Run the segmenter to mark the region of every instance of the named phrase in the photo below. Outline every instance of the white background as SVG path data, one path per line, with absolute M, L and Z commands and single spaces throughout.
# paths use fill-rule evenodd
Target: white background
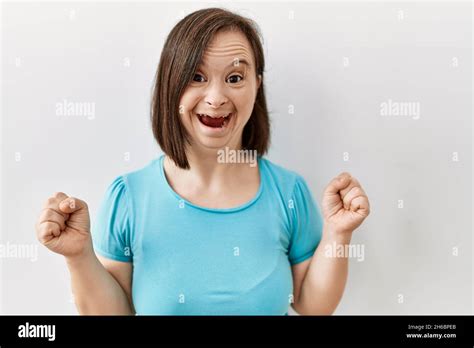
M 473 312 L 472 215 L 472 4 L 468 2 L 250 2 L 98 2 L 2 3 L 1 30 L 1 208 L 0 239 L 2 244 L 38 245 L 38 260 L 8 257 L 0 258 L 0 314 L 75 314 L 76 310 L 71 299 L 69 275 L 63 257 L 50 252 L 36 241 L 34 226 L 44 200 L 57 190 L 82 198 L 89 203 L 93 219 L 106 188 L 116 176 L 142 167 L 161 153 L 152 136 L 148 117 L 152 84 L 164 40 L 171 29 L 182 16 L 203 7 L 222 6 L 253 18 L 262 29 L 266 58 L 265 84 L 272 123 L 272 146 L 268 159 L 303 174 L 320 204 L 323 190 L 331 178 L 343 171 L 349 171 L 361 182 L 371 201 L 371 215 L 353 235 L 353 243 L 365 246 L 365 261 L 350 260 L 350 271 L 345 294 L 335 314 L 467 314 Z M 381 103 L 389 101 L 416 102 L 420 104 L 420 118 L 380 115 Z M 64 101 L 95 103 L 95 117 L 56 115 L 56 104 Z M 458 153 L 458 161 L 453 161 L 453 152 Z

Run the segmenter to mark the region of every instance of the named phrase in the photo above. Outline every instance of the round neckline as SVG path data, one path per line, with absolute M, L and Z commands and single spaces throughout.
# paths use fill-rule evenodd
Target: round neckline
M 211 208 L 195 204 L 184 198 L 177 193 L 171 186 L 166 177 L 164 166 L 164 162 L 165 154 L 162 154 L 158 161 L 159 163 L 159 170 L 162 178 L 168 191 L 180 201 L 184 202 L 188 206 L 201 210 L 217 213 L 230 213 L 239 211 L 247 208 L 252 205 L 258 200 L 262 193 L 265 179 L 263 174 L 262 165 L 261 166 L 262 161 L 261 156 L 257 156 L 257 163 L 259 174 L 260 179 L 259 188 L 257 192 L 254 197 L 245 203 L 234 207 L 228 208 Z

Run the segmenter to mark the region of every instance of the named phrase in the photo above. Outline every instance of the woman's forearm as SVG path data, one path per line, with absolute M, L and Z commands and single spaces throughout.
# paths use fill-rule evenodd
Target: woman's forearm
M 87 256 L 83 256 L 74 259 L 66 258 L 71 277 L 71 282 L 76 306 L 80 314 L 93 315 L 135 315 L 128 300 L 126 293 L 115 279 L 105 268 L 100 262 L 92 250 Z
M 338 245 L 345 245 L 350 243 L 350 234 L 343 236 L 337 236 L 325 227 L 323 233 L 322 239 L 312 258 L 305 277 L 302 284 L 298 302 L 295 307 L 299 314 L 314 315 L 328 315 L 334 312 L 342 297 L 347 279 L 348 271 L 348 260 L 347 255 L 336 257 L 335 253 L 326 253 L 327 248 L 333 248 L 335 243 Z

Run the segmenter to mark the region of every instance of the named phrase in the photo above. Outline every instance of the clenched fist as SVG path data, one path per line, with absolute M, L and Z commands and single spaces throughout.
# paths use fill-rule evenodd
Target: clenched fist
M 361 225 L 364 220 L 370 213 L 370 207 L 368 198 L 357 179 L 353 177 L 348 173 L 344 172 L 330 182 L 323 194 L 322 207 L 325 224 L 329 225 L 333 231 L 342 233 L 351 232 Z
M 58 192 L 46 200 L 36 226 L 37 237 L 40 242 L 51 250 L 67 257 L 73 257 L 82 255 L 92 250 L 92 245 L 90 231 L 90 218 L 87 204 L 82 200 L 68 196 L 62 192 Z

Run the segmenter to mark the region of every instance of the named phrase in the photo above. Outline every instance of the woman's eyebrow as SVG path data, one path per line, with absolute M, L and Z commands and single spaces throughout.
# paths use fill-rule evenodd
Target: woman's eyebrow
M 246 59 L 236 58 L 227 66 L 229 67 L 242 65 L 246 65 L 249 68 L 251 68 L 251 65 Z M 207 67 L 207 64 L 203 61 L 201 61 L 198 66 Z

